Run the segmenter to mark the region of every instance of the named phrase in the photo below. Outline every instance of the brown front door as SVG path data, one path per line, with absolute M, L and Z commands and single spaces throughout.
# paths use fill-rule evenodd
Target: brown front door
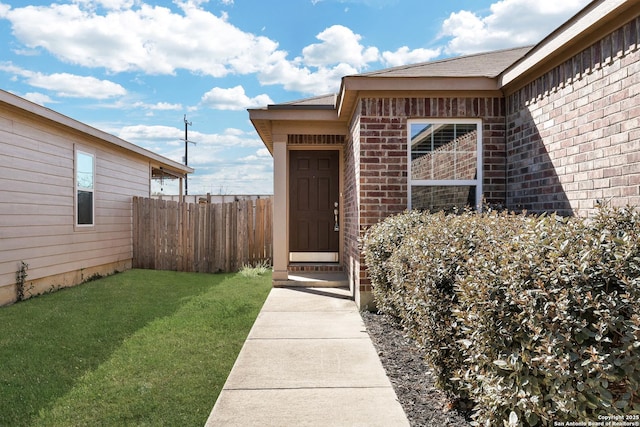
M 290 152 L 290 237 L 289 241 L 290 253 L 290 261 L 326 262 L 338 260 L 339 242 L 339 217 L 335 214 L 339 207 L 339 152 L 331 150 L 301 151 L 295 150 Z

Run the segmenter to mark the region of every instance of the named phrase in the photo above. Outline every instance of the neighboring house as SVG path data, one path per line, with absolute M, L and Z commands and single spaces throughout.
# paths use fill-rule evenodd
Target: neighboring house
M 150 197 L 152 177 L 168 176 L 182 180 L 192 169 L 9 93 L 0 90 L 0 306 L 16 300 L 17 273 L 23 262 L 28 264 L 25 295 L 44 292 L 50 289 L 78 284 L 96 275 L 103 275 L 131 268 L 133 254 L 132 243 L 132 196 Z
M 636 0 L 602 0 L 593 2 L 535 46 L 467 56 L 343 77 L 339 94 L 249 110 L 250 117 L 264 143 L 274 157 L 274 282 L 285 282 L 293 270 L 345 270 L 356 302 L 363 308 L 371 303 L 371 290 L 358 240 L 372 224 L 408 208 L 439 209 L 465 205 L 498 204 L 514 210 L 526 209 L 532 212 L 555 211 L 565 215 L 588 215 L 599 200 L 617 206 L 629 204 L 640 207 L 640 3 Z

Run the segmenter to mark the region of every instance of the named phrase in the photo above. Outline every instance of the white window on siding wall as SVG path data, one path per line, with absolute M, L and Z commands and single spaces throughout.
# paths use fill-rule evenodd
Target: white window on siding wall
M 75 160 L 75 174 L 76 192 L 75 196 L 76 206 L 76 226 L 90 226 L 94 225 L 94 208 L 95 162 L 95 158 L 93 154 L 80 151 L 76 151 Z
M 414 209 L 436 211 L 470 207 L 480 210 L 482 202 L 482 122 L 478 119 L 410 119 L 408 123 L 408 209 Z

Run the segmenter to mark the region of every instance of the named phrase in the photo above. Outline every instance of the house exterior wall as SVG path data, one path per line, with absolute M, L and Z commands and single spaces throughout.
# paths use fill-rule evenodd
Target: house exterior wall
M 351 195 L 356 207 L 351 209 L 357 217 L 350 220 L 358 226 L 346 230 L 347 234 L 358 232 L 347 238 L 347 252 L 354 261 L 350 266 L 355 288 L 359 290 L 359 298 L 366 303 L 371 303 L 371 286 L 363 259 L 356 245 L 357 240 L 373 225 L 391 215 L 403 212 L 408 207 L 407 154 L 407 120 L 419 118 L 482 118 L 483 146 L 483 189 L 486 202 L 492 204 L 505 204 L 505 180 L 506 168 L 504 99 L 499 97 L 475 98 L 452 97 L 448 98 L 394 98 L 362 97 L 351 125 L 351 134 L 346 151 L 352 158 L 346 164 L 354 162 L 354 171 L 346 171 L 346 176 L 353 172 L 356 193 Z
M 361 187 L 360 172 L 360 114 L 357 110 L 349 126 L 349 134 L 346 141 L 344 152 L 345 180 L 343 192 L 343 208 L 344 216 L 343 221 L 344 249 L 343 264 L 346 270 L 351 292 L 358 306 L 364 308 L 369 302 L 360 300 L 360 293 L 361 267 L 364 263 L 363 257 L 359 247 L 358 239 L 360 235 L 360 191 Z
M 553 211 L 566 215 L 590 215 L 598 200 L 613 206 L 640 205 L 640 64 L 639 44 L 640 38 L 640 18 L 636 18 L 508 96 L 507 128 L 507 206 L 512 209 L 525 209 L 532 212 Z
M 132 251 L 132 196 L 150 197 L 150 165 L 148 159 L 132 156 L 95 138 L 42 119 L 0 105 L 0 219 L 0 306 L 16 300 L 16 273 L 22 261 L 28 264 L 26 284 L 27 295 L 44 292 L 52 288 L 75 285 L 96 274 L 106 274 L 131 267 Z M 95 155 L 94 227 L 75 227 L 75 211 L 74 152 L 75 148 Z

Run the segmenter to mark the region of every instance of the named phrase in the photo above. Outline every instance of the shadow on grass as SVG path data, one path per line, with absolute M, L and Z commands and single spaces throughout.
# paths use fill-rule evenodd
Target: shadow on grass
M 35 298 L 8 307 L 0 308 L 0 357 L 2 368 L 0 372 L 0 425 L 32 425 L 33 419 L 73 388 L 79 379 L 109 359 L 128 337 L 157 320 L 172 315 L 195 297 L 208 291 L 225 280 L 230 275 L 211 275 L 142 270 L 132 270 L 75 287 Z

